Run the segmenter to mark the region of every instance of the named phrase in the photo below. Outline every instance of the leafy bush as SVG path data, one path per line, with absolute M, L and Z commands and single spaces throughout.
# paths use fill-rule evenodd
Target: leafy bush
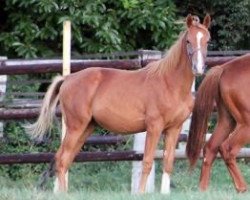
M 213 48 L 219 50 L 229 50 L 246 49 L 250 49 L 250 32 L 245 30 L 250 30 L 250 0 L 242 0 L 232 1 L 228 0 L 220 1 L 213 0 L 211 3 L 211 10 L 214 19 L 213 22 L 212 34 L 214 35 L 213 44 Z
M 211 34 L 212 38 L 212 45 L 210 46 L 210 50 L 229 50 L 250 49 L 250 2 L 249 0 L 234 0 L 236 1 L 226 0 L 221 1 L 215 0 L 206 1 L 192 0 L 176 0 L 176 4 L 178 9 L 178 12 L 185 16 L 189 12 L 199 16 L 203 17 L 205 13 L 210 13 L 212 20 Z
M 23 57 L 27 58 L 44 57 L 49 57 L 57 55 L 61 55 L 62 41 L 62 23 L 66 20 L 71 20 L 72 24 L 72 49 L 73 53 L 77 55 L 82 53 L 97 52 L 108 52 L 124 50 L 132 50 L 140 48 L 147 49 L 157 48 L 158 49 L 163 49 L 170 46 L 180 29 L 179 25 L 176 25 L 175 6 L 171 0 L 159 0 L 155 1 L 149 0 L 145 1 L 133 0 L 100 0 L 96 1 L 88 0 L 83 1 L 75 0 L 10 0 L 3 3 L 0 10 L 2 17 L 6 20 L 2 20 L 3 24 L 0 27 L 0 54 L 10 57 Z

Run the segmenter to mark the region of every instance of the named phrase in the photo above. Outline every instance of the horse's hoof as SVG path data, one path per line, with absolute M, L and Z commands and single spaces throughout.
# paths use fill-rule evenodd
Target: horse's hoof
M 247 188 L 245 187 L 241 187 L 243 188 L 238 188 L 236 189 L 238 193 L 243 193 L 247 191 Z
M 207 186 L 201 186 L 200 184 L 199 189 L 199 191 L 202 192 L 206 192 L 208 188 Z

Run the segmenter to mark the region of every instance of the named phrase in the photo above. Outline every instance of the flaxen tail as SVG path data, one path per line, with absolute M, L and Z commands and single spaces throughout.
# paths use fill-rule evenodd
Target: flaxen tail
M 218 97 L 219 93 L 219 82 L 223 69 L 220 65 L 210 70 L 204 79 L 199 87 L 196 97 L 193 111 L 192 116 L 188 139 L 186 149 L 186 153 L 189 160 L 190 165 L 190 169 L 193 169 L 200 155 L 200 152 L 205 141 L 205 134 L 207 131 L 209 118 L 213 110 L 214 104 L 214 100 Z
M 59 90 L 64 80 L 64 76 L 56 76 L 46 93 L 41 107 L 40 114 L 37 121 L 33 124 L 25 126 L 26 131 L 32 138 L 37 139 L 42 139 L 43 135 L 45 134 L 47 130 L 51 128 L 56 108 L 59 98 Z

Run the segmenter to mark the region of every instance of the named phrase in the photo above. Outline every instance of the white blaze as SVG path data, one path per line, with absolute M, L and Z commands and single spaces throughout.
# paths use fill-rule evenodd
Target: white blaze
M 161 193 L 164 194 L 169 194 L 170 192 L 170 177 L 168 173 L 164 172 L 162 176 L 161 189 Z
M 197 49 L 198 49 L 197 54 L 197 72 L 199 73 L 203 73 L 203 68 L 204 62 L 201 50 L 201 40 L 203 36 L 204 36 L 202 32 L 198 32 L 196 36 L 197 42 L 197 46 L 198 44 Z

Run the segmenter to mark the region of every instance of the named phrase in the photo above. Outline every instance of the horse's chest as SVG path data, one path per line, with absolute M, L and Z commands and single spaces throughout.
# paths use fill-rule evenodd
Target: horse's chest
M 168 120 L 168 124 L 180 124 L 184 122 L 188 117 L 190 114 L 192 110 L 193 104 L 193 100 L 191 99 L 186 100 L 188 101 L 183 102 L 179 101 L 174 103 L 171 107 L 169 111 L 167 112 L 166 113 L 165 118 L 167 122 Z

